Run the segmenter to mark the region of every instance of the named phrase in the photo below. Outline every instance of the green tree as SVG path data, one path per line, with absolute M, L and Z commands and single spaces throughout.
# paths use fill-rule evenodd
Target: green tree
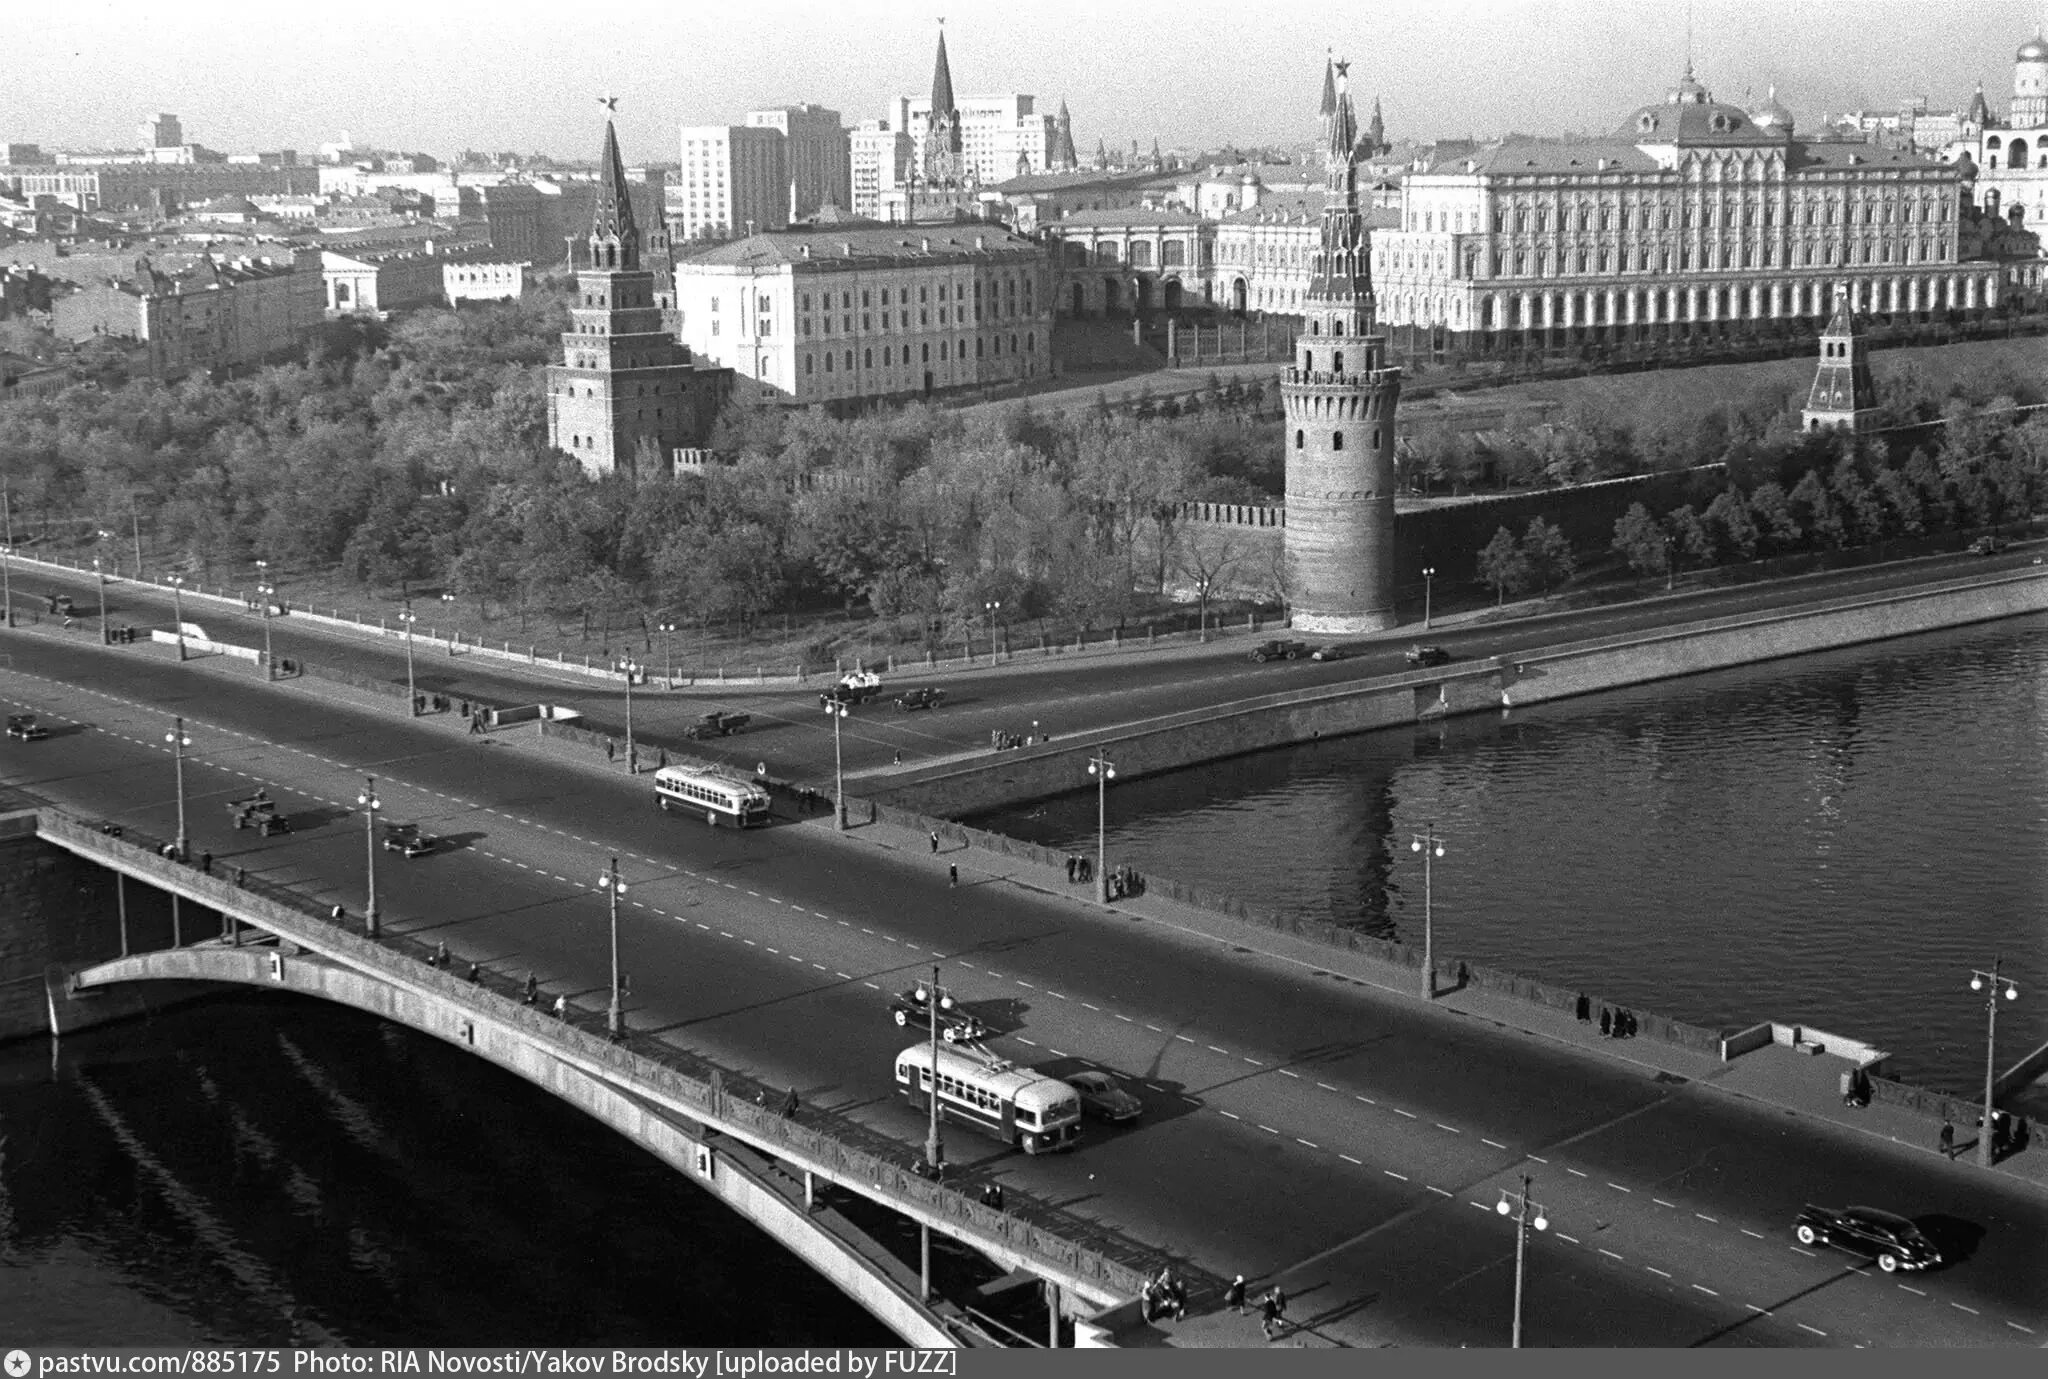
M 1888 511 L 1888 523 L 1890 528 L 1908 536 L 1920 536 L 1925 530 L 1922 504 L 1919 494 L 1899 470 L 1887 467 L 1877 473 L 1874 484 L 1877 497 Z
M 1569 541 L 1560 528 L 1539 516 L 1531 519 L 1522 539 L 1521 548 L 1531 578 L 1539 588 L 1547 591 L 1553 584 L 1567 581 L 1575 571 L 1576 565 Z
M 1503 605 L 1507 591 L 1520 594 L 1530 587 L 1532 576 L 1527 557 L 1512 532 L 1504 526 L 1498 528 L 1494 536 L 1478 555 L 1478 573 L 1481 581 L 1497 590 L 1497 605 Z
M 1788 501 L 1797 521 L 1813 543 L 1839 549 L 1847 542 L 1847 531 L 1835 501 L 1816 470 L 1808 470 L 1788 495 Z
M 1737 560 L 1748 561 L 1755 556 L 1759 540 L 1759 533 L 1748 504 L 1737 490 L 1731 487 L 1722 491 L 1711 501 L 1702 516 L 1703 523 L 1716 540 L 1718 549 Z
M 1864 480 L 1854 460 L 1845 456 L 1836 465 L 1829 478 L 1828 487 L 1842 518 L 1848 541 L 1875 542 L 1887 534 L 1886 511 L 1876 495 Z
M 1684 563 L 1703 568 L 1714 564 L 1716 553 L 1714 539 L 1694 507 L 1688 504 L 1672 510 L 1667 516 L 1665 526 L 1672 539 L 1672 556 L 1674 564 Z
M 1611 550 L 1639 575 L 1652 576 L 1665 573 L 1669 569 L 1664 532 L 1646 506 L 1639 502 L 1632 505 L 1615 523 Z

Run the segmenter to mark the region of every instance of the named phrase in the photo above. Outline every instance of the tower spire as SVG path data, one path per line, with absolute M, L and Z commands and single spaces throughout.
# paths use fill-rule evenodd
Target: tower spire
M 613 122 L 608 115 L 599 163 L 599 177 L 590 236 L 592 267 L 636 272 L 639 267 L 640 236 L 627 187 L 627 182 Z M 616 98 L 605 98 L 608 111 L 616 109 Z

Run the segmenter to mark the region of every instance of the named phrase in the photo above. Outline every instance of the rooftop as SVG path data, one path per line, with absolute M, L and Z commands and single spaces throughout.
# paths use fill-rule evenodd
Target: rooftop
M 678 257 L 677 265 L 771 267 L 808 262 L 889 261 L 927 261 L 937 258 L 969 258 L 1005 252 L 1042 253 L 1037 243 L 987 222 L 918 226 L 849 223 L 826 227 L 759 233 Z

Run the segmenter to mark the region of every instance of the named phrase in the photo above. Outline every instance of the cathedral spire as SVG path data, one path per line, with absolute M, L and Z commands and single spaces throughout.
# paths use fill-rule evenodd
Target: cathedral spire
M 934 117 L 950 114 L 956 107 L 942 21 L 938 40 L 932 90 L 932 110 Z
M 1380 100 L 1376 95 L 1374 105 L 1373 114 L 1367 132 L 1371 154 L 1375 157 L 1386 152 L 1385 129 Z
M 639 267 L 640 234 L 636 223 L 613 122 L 607 118 L 590 237 L 592 268 L 636 272 Z
M 1335 77 L 1335 63 L 1333 53 L 1326 52 L 1326 61 L 1325 76 L 1319 111 L 1320 118 L 1327 120 L 1334 115 L 1337 107 L 1337 95 Z

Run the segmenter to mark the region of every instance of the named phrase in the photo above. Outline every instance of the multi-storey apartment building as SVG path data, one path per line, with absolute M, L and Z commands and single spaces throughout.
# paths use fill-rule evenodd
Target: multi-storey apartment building
M 683 127 L 680 142 L 681 162 L 668 208 L 679 239 L 722 238 L 786 226 L 790 217 L 790 185 L 786 138 L 775 128 L 740 126 Z
M 1830 317 L 1838 286 L 1860 312 L 1896 316 L 1982 311 L 1997 304 L 2000 274 L 1995 265 L 1958 262 L 1961 180 L 1956 169 L 1910 150 L 1859 142 L 1798 139 L 1790 113 L 1774 100 L 1753 114 L 1715 100 L 1689 71 L 1664 102 L 1641 107 L 1607 140 L 1513 143 L 1405 176 L 1399 225 L 1373 237 L 1373 270 L 1382 322 L 1448 344 L 1474 348 L 1643 340 L 1716 333 L 1799 318 L 1816 325 Z
M 893 127 L 885 121 L 865 121 L 850 133 L 850 208 L 855 215 L 867 219 L 880 219 L 883 195 L 901 189 L 911 179 L 915 150 L 911 136 L 899 126 Z
M 747 126 L 774 129 L 783 134 L 787 175 L 794 188 L 794 217 L 808 217 L 828 203 L 843 210 L 850 209 L 853 200 L 850 134 L 843 126 L 840 112 L 807 103 L 748 112 Z
M 992 226 L 875 228 L 848 225 L 759 234 L 678 260 L 674 269 L 683 340 L 696 355 L 734 368 L 737 388 L 757 400 L 843 406 L 1024 380 L 1050 371 L 1051 275 L 1045 247 Z
M 288 355 L 322 319 L 322 281 L 318 251 L 300 251 L 290 260 L 255 258 L 224 260 L 203 257 L 193 269 L 174 274 L 160 271 L 147 259 L 139 259 L 127 276 L 88 284 L 54 303 L 53 328 L 61 338 L 76 341 L 104 338 L 135 342 L 139 366 L 157 380 L 172 381 L 194 373 L 232 371 Z

